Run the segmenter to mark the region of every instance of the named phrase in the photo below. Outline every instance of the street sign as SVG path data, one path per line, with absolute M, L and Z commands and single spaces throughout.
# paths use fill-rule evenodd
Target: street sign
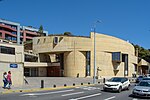
M 18 68 L 18 64 L 10 64 L 10 68 Z

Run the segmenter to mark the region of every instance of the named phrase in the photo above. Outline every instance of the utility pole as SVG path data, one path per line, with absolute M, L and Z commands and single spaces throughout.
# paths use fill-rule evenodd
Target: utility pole
M 93 27 L 94 35 L 94 71 L 93 84 L 97 83 L 96 82 L 96 75 L 97 71 L 96 62 L 96 24 L 98 23 L 102 23 L 100 22 L 102 21 L 98 20 L 94 23 Z

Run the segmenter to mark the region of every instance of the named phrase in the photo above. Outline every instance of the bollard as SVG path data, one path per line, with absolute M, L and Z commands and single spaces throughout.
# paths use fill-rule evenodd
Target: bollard
M 56 85 L 53 85 L 54 88 L 56 88 Z
M 105 83 L 105 78 L 103 78 L 103 83 Z
M 64 88 L 65 87 L 68 85 L 64 84 Z
M 80 84 L 83 85 L 83 83 Z
M 41 88 L 44 88 L 44 80 L 41 80 Z
M 90 82 L 88 82 L 88 85 L 90 85 Z
M 100 82 L 97 83 L 100 84 Z
M 73 86 L 75 86 L 75 83 L 73 83 Z

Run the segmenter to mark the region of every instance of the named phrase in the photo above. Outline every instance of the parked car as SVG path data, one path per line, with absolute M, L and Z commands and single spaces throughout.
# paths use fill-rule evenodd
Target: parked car
M 150 80 L 150 77 L 145 77 L 141 80 Z
M 150 97 L 150 80 L 142 80 L 139 82 L 140 83 L 136 85 L 133 89 L 132 93 L 134 96 L 145 97 Z
M 130 84 L 129 80 L 127 79 L 129 78 L 121 77 L 114 77 L 112 78 L 106 82 L 105 83 L 103 87 L 104 92 L 105 91 L 109 90 L 107 91 L 115 91 L 120 92 L 124 89 L 125 89 L 129 90 Z
M 150 78 L 150 74 L 146 74 L 146 77 Z
M 141 75 L 137 77 L 136 82 L 137 83 L 139 83 L 144 77 L 145 76 Z

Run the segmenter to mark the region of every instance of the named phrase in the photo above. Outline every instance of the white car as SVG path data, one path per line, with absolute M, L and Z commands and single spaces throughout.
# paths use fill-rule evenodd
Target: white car
M 130 84 L 130 80 L 129 82 L 128 78 L 122 77 L 114 77 L 110 79 L 106 82 L 105 83 L 103 87 L 103 90 L 105 91 L 109 90 L 107 91 L 116 91 L 120 92 L 125 89 L 129 90 Z

